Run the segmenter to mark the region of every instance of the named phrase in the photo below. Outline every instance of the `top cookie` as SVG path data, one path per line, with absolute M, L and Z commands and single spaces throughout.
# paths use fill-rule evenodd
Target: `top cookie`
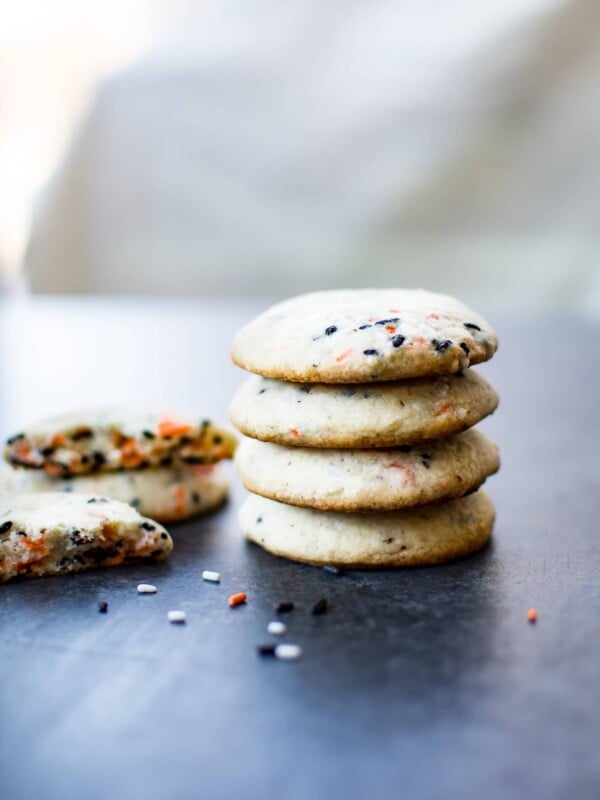
M 231 358 L 240 367 L 267 377 L 304 382 L 353 383 L 394 380 L 453 373 L 491 358 L 497 348 L 497 336 L 484 319 L 454 298 L 421 290 L 379 289 L 332 291 L 306 294 L 275 305 L 240 330 L 234 338 Z
M 211 464 L 233 455 L 237 439 L 230 433 L 214 425 L 208 420 L 197 420 L 156 413 L 134 413 L 117 410 L 93 410 L 85 412 L 65 415 L 47 420 L 8 438 L 4 451 L 5 459 L 14 466 L 45 470 L 49 474 L 61 477 L 126 469 L 141 469 L 151 466 L 169 466 L 173 464 Z

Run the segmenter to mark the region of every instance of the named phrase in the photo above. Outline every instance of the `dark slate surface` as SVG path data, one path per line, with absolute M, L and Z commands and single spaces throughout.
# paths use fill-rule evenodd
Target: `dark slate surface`
M 482 369 L 502 392 L 502 408 L 482 427 L 502 444 L 503 470 L 487 484 L 499 512 L 493 545 L 482 553 L 451 566 L 396 572 L 356 572 L 339 577 L 274 558 L 241 540 L 234 516 L 244 491 L 236 484 L 232 504 L 209 519 L 171 527 L 177 547 L 169 563 L 32 581 L 0 587 L 0 795 L 4 800 L 73 798 L 169 800 L 278 797 L 301 800 L 332 798 L 591 798 L 600 797 L 600 570 L 598 437 L 599 331 L 564 321 L 498 324 L 502 347 L 495 361 Z M 223 415 L 228 396 L 243 376 L 226 363 L 231 332 L 256 309 L 245 305 L 211 306 L 79 300 L 41 301 L 2 313 L 3 433 L 44 412 L 95 402 L 155 400 Z M 270 639 L 264 630 L 278 601 L 294 600 L 287 639 L 305 648 L 302 662 L 284 663 L 258 658 L 254 646 Z M 225 598 L 239 589 L 249 592 L 249 605 L 230 611 Z M 166 611 L 185 608 L 189 619 L 185 628 L 168 625 Z M 330 600 L 331 612 L 315 619 L 308 610 L 321 595 Z M 204 584 L 199 575 L 205 567 L 222 572 L 221 585 Z M 157 596 L 137 596 L 138 581 L 157 583 Z M 539 610 L 539 623 L 529 626 L 525 614 L 532 605 Z M 96 612 L 99 600 L 110 602 L 106 616 Z

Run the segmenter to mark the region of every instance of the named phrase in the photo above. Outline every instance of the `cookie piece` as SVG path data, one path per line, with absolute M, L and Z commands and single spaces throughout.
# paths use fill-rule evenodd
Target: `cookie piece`
M 371 289 L 320 292 L 299 296 L 274 306 L 242 328 L 233 339 L 232 360 L 240 367 L 267 377 L 300 382 L 356 383 L 394 380 L 456 372 L 491 358 L 497 348 L 497 337 L 484 319 L 454 298 L 421 290 Z
M 235 449 L 236 439 L 230 432 L 214 425 L 208 420 L 198 421 L 156 413 L 138 414 L 115 410 L 96 410 L 56 417 L 42 422 L 21 433 L 12 436 L 7 440 L 4 451 L 5 459 L 14 466 L 45 470 L 48 474 L 60 477 L 126 469 L 141 469 L 151 466 L 169 466 L 173 464 L 211 464 L 232 456 Z
M 464 498 L 398 511 L 344 514 L 311 510 L 287 505 L 253 495 L 249 496 L 240 510 L 239 522 L 245 536 L 271 553 L 293 560 L 315 565 L 331 565 L 350 568 L 379 568 L 433 565 L 459 558 L 479 550 L 490 538 L 495 514 L 492 502 L 481 490 Z
M 20 576 L 33 577 L 74 572 L 97 567 L 115 566 L 144 558 L 164 559 L 174 546 L 170 536 L 161 525 L 142 516 L 129 505 L 116 501 L 77 494 L 47 493 L 11 495 L 0 499 L 0 580 L 5 581 Z
M 473 429 L 452 437 L 419 445 L 383 450 L 358 450 L 294 448 L 248 439 L 244 440 L 238 449 L 235 462 L 246 488 L 252 492 L 280 502 L 322 510 L 350 511 L 365 510 L 394 510 L 462 496 L 476 489 L 499 468 L 498 447 L 478 431 Z
M 302 384 L 252 376 L 240 387 L 231 404 L 230 415 L 233 424 L 243 433 L 253 438 L 285 445 L 312 447 L 389 447 L 443 437 L 466 430 L 494 411 L 498 404 L 498 395 L 488 382 L 473 369 L 453 375 L 415 379 L 399 382 L 362 385 Z
M 117 473 L 104 473 L 76 476 L 72 478 L 55 478 L 37 470 L 6 470 L 4 483 L 7 491 L 28 493 L 39 492 L 68 492 L 109 498 L 127 503 L 143 515 L 162 522 L 177 522 L 209 511 L 221 506 L 228 496 L 228 480 L 221 467 L 214 465 L 191 465 L 172 468 L 162 467 L 141 471 L 130 470 Z

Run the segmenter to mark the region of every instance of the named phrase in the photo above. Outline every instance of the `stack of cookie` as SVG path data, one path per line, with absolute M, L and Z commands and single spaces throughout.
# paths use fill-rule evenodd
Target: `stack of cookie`
M 240 523 L 246 537 L 277 555 L 312 564 L 354 567 L 391 567 L 439 563 L 474 552 L 489 540 L 494 520 L 494 506 L 479 486 L 499 468 L 498 448 L 473 426 L 497 408 L 498 395 L 471 366 L 489 359 L 497 348 L 497 337 L 484 319 L 453 298 L 418 290 L 346 290 L 305 295 L 274 306 L 238 332 L 231 355 L 236 364 L 256 374 L 238 390 L 231 407 L 231 420 L 248 438 L 239 446 L 235 462 L 250 493 L 241 510 Z
M 237 442 L 232 434 L 206 420 L 198 421 L 179 416 L 151 413 L 133 413 L 116 410 L 98 410 L 52 418 L 10 437 L 5 444 L 4 455 L 12 469 L 3 476 L 5 493 L 70 492 L 109 498 L 128 503 L 144 515 L 163 522 L 182 520 L 218 507 L 227 497 L 229 483 L 216 462 L 232 457 Z

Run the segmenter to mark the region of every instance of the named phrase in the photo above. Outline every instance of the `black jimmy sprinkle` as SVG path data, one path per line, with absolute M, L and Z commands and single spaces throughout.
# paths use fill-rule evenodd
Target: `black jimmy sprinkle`
M 99 613 L 104 614 L 108 613 L 108 602 L 104 601 L 100 601 L 99 603 L 98 601 L 98 609 Z
M 258 645 L 257 650 L 258 654 L 262 657 L 266 657 L 275 656 L 275 651 L 276 645 L 271 643 L 266 644 Z
M 406 337 L 400 334 L 397 334 L 392 337 L 391 341 L 394 348 L 397 348 L 401 346 L 405 341 Z
M 11 445 L 15 443 L 20 440 L 25 438 L 25 434 L 23 433 L 19 433 L 9 437 L 6 441 L 6 445 Z
M 277 605 L 275 609 L 277 613 L 286 613 L 291 612 L 294 608 L 294 603 L 287 601 L 285 602 L 281 602 Z
M 325 335 L 329 336 L 336 332 L 338 330 L 337 326 L 333 325 L 328 327 L 325 330 Z
M 468 322 L 464 322 L 466 323 L 463 323 L 465 328 L 477 331 L 481 331 L 481 328 L 477 324 Z
M 155 526 L 148 522 L 142 522 L 139 527 L 143 530 L 149 531 L 153 531 L 155 530 Z
M 314 604 L 311 613 L 314 615 L 320 615 L 325 614 L 328 610 L 328 603 L 326 598 L 322 597 Z
M 369 328 L 373 326 L 372 325 L 371 323 L 367 323 L 362 325 L 357 329 L 362 330 L 364 330 Z
M 452 341 L 448 339 L 440 342 L 436 339 L 432 339 L 431 343 L 434 348 L 436 352 L 441 353 L 445 351 L 452 345 Z
M 12 525 L 12 521 L 8 520 L 7 520 L 0 525 L 0 535 L 5 533 L 11 529 Z
M 363 354 L 367 356 L 377 356 L 379 355 L 379 351 L 375 349 L 367 349 L 363 351 Z
M 392 318 L 379 320 L 375 322 L 375 325 L 381 326 L 389 324 L 398 323 L 400 318 L 396 317 L 397 318 Z
M 467 356 L 470 354 L 470 350 L 468 346 L 465 342 L 461 342 L 460 345 L 461 349 L 464 351 Z

